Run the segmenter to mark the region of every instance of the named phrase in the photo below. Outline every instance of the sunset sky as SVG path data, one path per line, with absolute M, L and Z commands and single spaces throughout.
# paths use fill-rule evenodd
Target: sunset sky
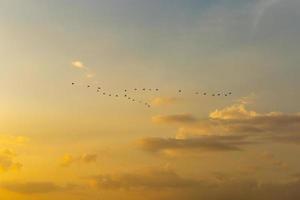
M 0 200 L 89 200 L 94 199 L 117 200 L 227 200 L 231 199 L 246 200 L 300 200 L 300 94 L 299 90 L 300 80 L 300 0 L 294 0 L 0 0 Z M 135 99 L 135 102 L 124 98 L 125 94 Z

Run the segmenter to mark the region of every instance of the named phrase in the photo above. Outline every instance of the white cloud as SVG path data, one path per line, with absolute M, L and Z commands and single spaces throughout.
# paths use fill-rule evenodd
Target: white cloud
M 80 61 L 74 61 L 71 63 L 73 67 L 80 68 L 85 68 L 85 65 Z

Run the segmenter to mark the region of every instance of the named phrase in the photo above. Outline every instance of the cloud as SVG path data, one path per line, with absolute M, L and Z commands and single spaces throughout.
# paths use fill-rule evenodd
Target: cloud
M 227 200 L 231 199 L 252 200 L 264 200 L 269 199 L 276 200 L 280 200 L 284 199 L 289 200 L 294 200 L 300 198 L 300 182 L 299 178 L 295 176 L 291 179 L 284 182 L 271 182 L 273 181 L 263 182 L 250 178 L 246 178 L 238 176 L 233 176 L 225 174 L 217 174 L 217 179 L 199 179 L 182 177 L 172 170 L 168 169 L 151 169 L 149 170 L 137 171 L 126 173 L 103 174 L 92 177 L 91 180 L 96 188 L 105 191 L 111 190 L 118 191 L 122 190 L 123 194 L 130 198 L 134 197 L 134 195 L 140 196 L 142 191 L 143 199 L 175 200 L 183 199 L 196 200 L 200 199 L 213 200 Z
M 106 174 L 96 176 L 92 178 L 92 180 L 96 186 L 100 189 L 141 189 L 160 190 L 170 188 L 184 188 L 193 186 L 199 184 L 200 182 L 196 180 L 181 177 L 173 171 L 168 169 L 150 169 L 146 170 L 138 171 L 128 173 Z
M 280 2 L 282 1 L 280 0 L 260 0 L 256 7 L 255 12 L 254 22 L 253 22 L 255 30 L 257 28 L 261 20 L 261 19 L 264 15 L 267 10 L 271 7 Z
M 212 119 L 222 119 L 226 120 L 233 119 L 249 119 L 258 115 L 255 111 L 247 111 L 244 104 L 235 104 L 237 105 L 230 106 L 221 110 L 215 110 L 214 112 L 210 113 L 209 117 Z
M 189 114 L 177 114 L 175 115 L 160 115 L 152 117 L 152 121 L 155 123 L 162 123 L 166 124 L 171 123 L 190 123 L 195 122 L 198 120 L 195 117 Z
M 151 105 L 156 106 L 166 106 L 174 104 L 174 103 L 178 102 L 178 98 L 170 97 L 158 97 L 154 98 L 151 102 Z
M 287 141 L 291 138 L 296 139 L 295 141 L 299 141 L 300 135 L 300 113 L 287 113 L 277 112 L 261 113 L 254 111 L 248 110 L 244 104 L 237 104 L 218 110 L 216 110 L 210 113 L 208 118 L 206 119 L 199 120 L 195 123 L 191 124 L 184 124 L 180 129 L 178 135 L 182 137 L 186 137 L 190 135 L 245 135 L 258 137 L 263 138 L 267 138 L 279 141 L 282 139 L 282 142 Z
M 89 67 L 88 67 L 84 64 L 82 63 L 84 62 L 78 61 L 75 61 L 71 62 L 71 65 L 76 68 L 81 69 L 84 71 L 85 75 L 85 77 L 89 79 L 95 77 L 95 74 L 91 71 Z
M 137 141 L 137 144 L 140 149 L 151 152 L 168 153 L 176 151 L 186 151 L 207 152 L 212 152 L 218 151 L 222 152 L 233 151 L 241 151 L 243 145 L 251 144 L 251 142 L 246 140 L 248 139 L 243 136 L 203 136 L 199 137 L 189 138 L 184 139 L 170 138 L 145 138 Z
M 5 134 L 0 134 L 0 145 L 6 145 L 13 146 L 26 144 L 29 140 L 29 138 L 22 136 L 16 136 Z
M 22 168 L 22 164 L 18 162 L 14 161 L 16 154 L 12 151 L 8 149 L 3 149 L 5 150 L 0 151 L 0 171 L 18 170 Z
M 29 194 L 36 194 L 47 193 L 63 191 L 72 189 L 76 186 L 71 184 L 70 185 L 62 186 L 56 185 L 55 183 L 49 182 L 27 182 L 25 183 L 4 183 L 0 184 L 0 187 L 9 191 L 16 192 L 14 193 Z
M 96 155 L 98 154 L 83 154 L 79 156 L 75 157 L 69 154 L 66 154 L 62 157 L 61 166 L 67 167 L 75 163 L 83 163 L 87 164 L 89 163 L 96 162 L 98 156 Z
M 72 64 L 71 65 L 76 68 L 82 68 L 80 69 L 86 68 L 84 64 L 80 61 L 74 61 L 70 63 Z
M 222 152 L 239 151 L 244 150 L 246 146 L 252 144 L 276 142 L 300 144 L 300 113 L 291 113 L 273 112 L 261 113 L 247 108 L 247 104 L 243 101 L 221 109 L 217 109 L 209 114 L 207 118 L 199 119 L 191 114 L 167 115 L 159 115 L 152 118 L 153 123 L 176 124 L 178 127 L 178 131 L 175 137 L 167 138 L 145 138 L 138 140 L 137 144 L 140 149 L 151 152 L 155 152 L 173 155 L 184 152 L 184 154 L 198 152 Z M 285 164 L 278 161 L 274 160 L 274 165 L 276 164 L 284 168 Z

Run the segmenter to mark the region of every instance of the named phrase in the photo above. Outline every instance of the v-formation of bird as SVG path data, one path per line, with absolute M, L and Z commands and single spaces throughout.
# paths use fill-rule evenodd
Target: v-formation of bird
M 129 96 L 130 89 L 125 89 L 123 95 L 124 98 L 128 99 L 129 101 L 136 102 L 140 103 L 149 108 L 152 106 L 147 102 L 145 102 L 141 100 L 136 100 L 133 96 Z M 210 96 L 215 97 L 219 97 L 224 96 L 226 97 L 232 95 L 232 92 L 220 93 L 209 93 L 205 92 L 201 93 L 197 91 L 193 94 L 195 95 Z M 117 94 L 107 93 L 103 91 L 101 91 L 102 88 L 97 86 L 96 89 L 96 90 L 98 93 L 102 93 L 102 95 L 106 95 L 110 97 L 116 97 L 116 98 L 123 96 L 121 95 Z M 139 91 L 153 91 L 157 92 L 160 91 L 159 88 L 153 88 L 155 89 L 149 88 L 143 88 L 137 89 L 139 88 L 133 88 L 132 90 L 136 92 Z M 182 89 L 178 89 L 177 92 L 179 94 L 183 93 L 183 91 Z M 89 85 L 86 85 L 87 88 L 91 88 L 93 86 Z M 75 82 L 72 82 L 72 85 L 75 85 Z

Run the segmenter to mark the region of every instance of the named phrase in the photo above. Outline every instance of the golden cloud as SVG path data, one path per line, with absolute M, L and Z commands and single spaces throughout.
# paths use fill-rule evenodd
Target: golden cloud
M 75 163 L 89 163 L 96 162 L 98 156 L 96 155 L 98 154 L 83 154 L 79 156 L 76 157 L 69 154 L 66 154 L 62 157 L 61 162 L 61 166 L 67 167 Z
M 156 106 L 165 106 L 173 104 L 179 101 L 177 100 L 179 99 L 172 97 L 158 97 L 154 98 L 151 102 L 151 105 Z
M 3 149 L 5 150 L 0 151 L 0 171 L 18 170 L 21 169 L 22 165 L 21 163 L 14 161 L 16 154 L 12 151 L 8 149 Z
M 29 194 L 38 194 L 55 192 L 64 191 L 72 189 L 77 186 L 70 184 L 69 184 L 65 186 L 60 186 L 52 182 L 29 182 L 21 183 L 14 182 L 10 183 L 4 183 L 0 184 L 0 187 L 9 191 L 16 192 L 14 193 Z
M 152 117 L 152 122 L 157 123 L 162 123 L 166 124 L 171 123 L 180 123 L 178 124 L 185 123 L 189 123 L 196 122 L 197 120 L 195 117 L 190 114 L 178 114 L 174 115 L 160 115 Z
M 211 112 L 206 119 L 197 120 L 197 118 L 191 114 L 163 115 L 154 116 L 151 120 L 155 123 L 174 124 L 180 125 L 176 137 L 172 138 L 145 138 L 138 141 L 138 145 L 141 149 L 152 152 L 157 152 L 171 154 L 182 151 L 198 151 L 202 152 L 209 151 L 235 151 L 242 150 L 244 146 L 260 142 L 281 142 L 300 143 L 300 113 L 285 113 L 277 112 L 259 113 L 259 112 L 247 109 L 246 104 L 242 103 L 243 104 L 236 104 Z
M 80 61 L 74 61 L 70 63 L 72 64 L 71 65 L 76 68 L 85 68 L 85 65 Z
M 149 170 L 144 170 L 127 173 L 107 174 L 98 175 L 92 178 L 92 181 L 94 181 L 96 186 L 101 189 L 155 189 L 178 188 L 184 188 L 196 185 L 200 183 L 199 181 L 182 177 L 173 171 L 168 169 L 147 169 Z

